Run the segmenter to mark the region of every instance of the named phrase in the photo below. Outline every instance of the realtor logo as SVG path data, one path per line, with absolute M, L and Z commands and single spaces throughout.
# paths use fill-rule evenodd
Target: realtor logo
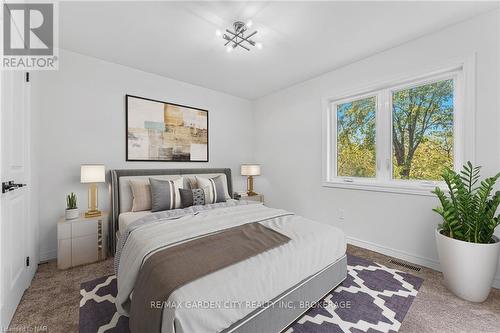
M 3 32 L 2 69 L 11 70 L 48 70 L 57 69 L 57 44 L 57 20 L 55 19 L 56 9 L 56 3 L 4 3 L 3 8 Z

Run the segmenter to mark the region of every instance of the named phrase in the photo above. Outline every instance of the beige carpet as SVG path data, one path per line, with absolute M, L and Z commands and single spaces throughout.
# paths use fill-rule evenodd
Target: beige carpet
M 475 304 L 461 300 L 446 290 L 442 283 L 442 274 L 424 267 L 419 273 L 388 263 L 389 257 L 357 247 L 349 246 L 347 251 L 354 255 L 368 259 L 390 267 L 402 270 L 423 278 L 424 282 L 403 323 L 399 332 L 403 333 L 412 332 L 422 333 L 427 332 L 468 332 L 473 333 L 500 332 L 500 290 L 494 289 L 485 303 Z M 78 332 L 79 294 L 80 283 L 113 273 L 113 260 L 109 259 L 103 262 L 61 271 L 57 270 L 55 261 L 40 265 L 37 273 L 30 287 L 25 293 L 11 323 L 10 332 L 32 332 L 36 330 L 40 332 Z

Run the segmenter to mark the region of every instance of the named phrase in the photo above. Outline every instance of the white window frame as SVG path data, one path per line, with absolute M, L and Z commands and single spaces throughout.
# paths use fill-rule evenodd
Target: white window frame
M 393 169 L 392 156 L 392 92 L 410 88 L 448 79 L 454 79 L 454 115 L 453 119 L 454 141 L 454 169 L 460 169 L 464 162 L 468 160 L 475 162 L 474 149 L 475 97 L 474 88 L 474 74 L 473 65 L 476 59 L 472 57 L 471 59 L 449 67 L 442 67 L 437 70 L 429 71 L 422 75 L 407 75 L 406 78 L 391 80 L 362 89 L 341 94 L 323 99 L 323 186 L 341 188 L 410 194 L 432 196 L 431 190 L 437 186 L 444 187 L 444 183 L 440 181 L 410 180 L 400 180 L 392 178 Z M 376 178 L 337 176 L 337 105 L 371 96 L 376 96 Z M 470 110 L 465 114 L 465 109 Z M 465 127 L 467 122 L 467 132 Z

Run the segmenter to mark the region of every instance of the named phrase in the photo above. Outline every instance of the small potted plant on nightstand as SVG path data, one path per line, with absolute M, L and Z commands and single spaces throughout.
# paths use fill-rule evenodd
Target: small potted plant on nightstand
M 70 220 L 75 219 L 79 217 L 79 211 L 77 207 L 77 200 L 76 195 L 72 192 L 71 194 L 67 195 L 67 207 L 65 211 L 65 216 L 66 220 Z
M 443 172 L 442 176 L 448 188 L 448 196 L 438 186 L 433 192 L 440 200 L 441 206 L 434 209 L 443 219 L 443 223 L 439 225 L 435 233 L 440 263 L 444 277 L 445 284 L 453 293 L 462 298 L 474 302 L 482 302 L 488 297 L 497 268 L 500 249 L 500 240 L 493 234 L 495 229 L 500 223 L 500 215 L 496 215 L 496 211 L 500 203 L 500 191 L 492 194 L 496 181 L 500 177 L 500 173 L 480 181 L 480 167 L 473 167 L 469 161 L 459 173 L 448 168 Z

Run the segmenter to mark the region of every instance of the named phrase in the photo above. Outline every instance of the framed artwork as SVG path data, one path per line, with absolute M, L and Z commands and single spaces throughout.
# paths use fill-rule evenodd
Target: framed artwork
M 130 95 L 126 95 L 126 161 L 162 161 L 195 162 L 208 162 L 209 149 L 208 144 L 208 111 L 202 109 L 144 98 Z

